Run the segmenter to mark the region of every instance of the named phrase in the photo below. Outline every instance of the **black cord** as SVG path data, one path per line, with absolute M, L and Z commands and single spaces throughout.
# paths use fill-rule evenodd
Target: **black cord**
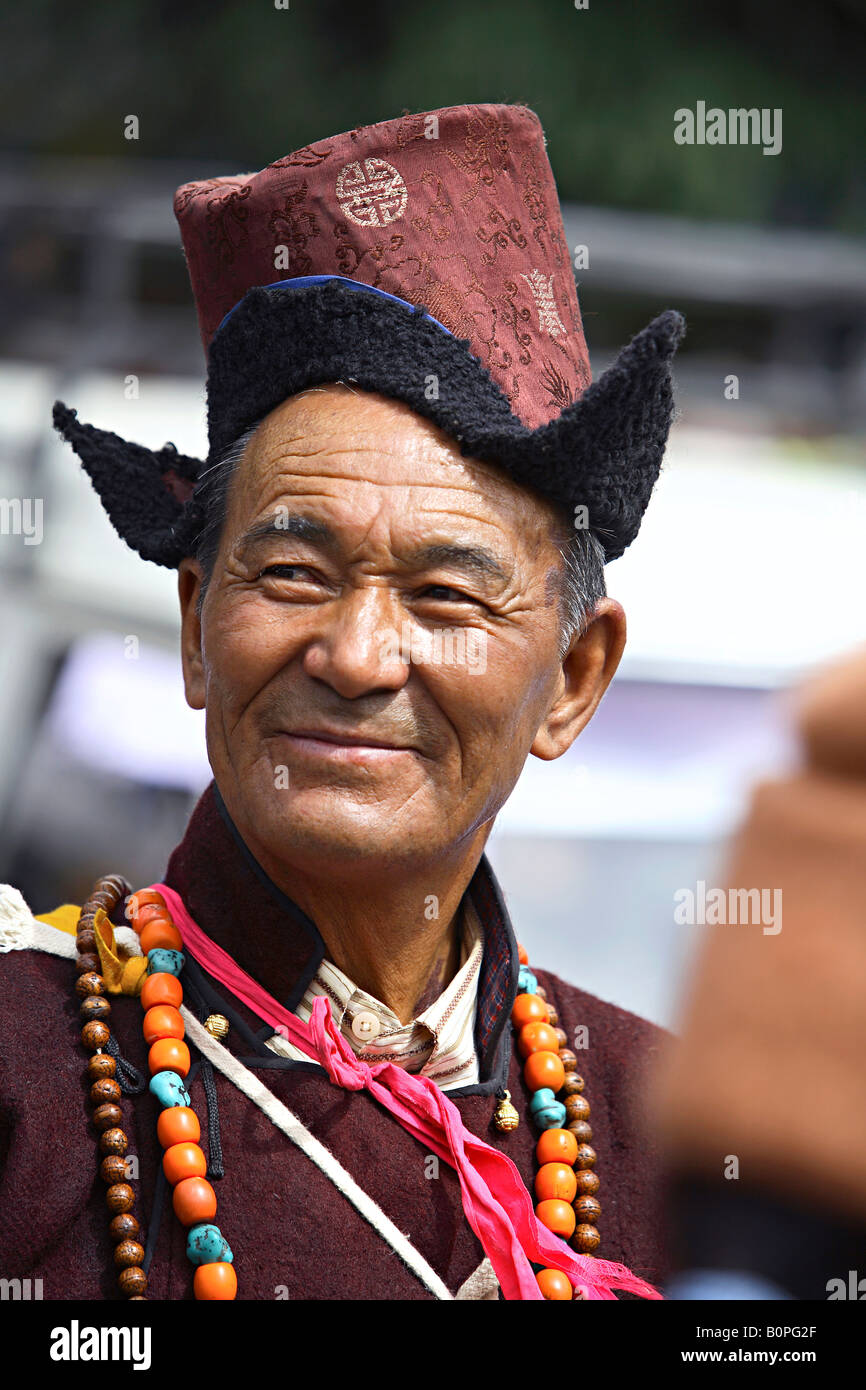
M 224 1170 L 217 1094 L 212 1064 L 207 1057 L 201 1056 L 201 1077 L 207 1101 L 209 1158 L 207 1177 L 220 1180 L 224 1175 Z
M 133 1096 L 141 1094 L 146 1088 L 147 1080 L 122 1054 L 117 1040 L 112 1033 L 106 1044 L 106 1051 L 114 1058 L 116 1065 L 116 1079 L 123 1094 Z
M 208 1169 L 207 1176 L 216 1180 L 222 1179 L 225 1174 L 222 1148 L 218 1100 L 213 1068 L 208 1058 L 200 1054 L 200 1071 L 207 1107 L 208 1149 Z M 200 992 L 190 980 L 186 977 L 186 997 L 200 1023 L 204 1022 L 209 1013 L 207 1005 Z

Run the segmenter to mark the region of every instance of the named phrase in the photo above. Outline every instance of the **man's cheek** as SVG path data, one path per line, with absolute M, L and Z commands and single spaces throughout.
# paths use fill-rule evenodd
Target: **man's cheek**
M 276 645 L 272 636 L 252 612 L 248 614 L 236 613 L 231 620 L 216 623 L 208 628 L 203 645 L 205 664 L 217 681 L 229 686 L 238 685 L 242 687 L 253 685 L 267 675 L 268 668 L 272 667 L 276 653 Z

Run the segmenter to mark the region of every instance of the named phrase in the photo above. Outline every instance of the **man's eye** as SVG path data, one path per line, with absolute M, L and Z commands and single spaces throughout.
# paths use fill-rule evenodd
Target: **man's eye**
M 419 597 L 431 597 L 445 601 L 453 601 L 471 603 L 479 603 L 480 601 L 460 591 L 445 585 L 429 585 L 426 589 L 422 590 Z
M 260 578 L 266 575 L 273 575 L 279 578 L 292 578 L 296 572 L 301 572 L 305 574 L 310 573 L 306 566 L 294 564 L 281 564 L 268 566 L 260 572 L 259 577 Z

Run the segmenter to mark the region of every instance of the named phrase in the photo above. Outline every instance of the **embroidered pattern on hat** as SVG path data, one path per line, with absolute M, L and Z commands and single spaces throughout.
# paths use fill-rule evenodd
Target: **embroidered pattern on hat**
M 336 197 L 344 214 L 359 226 L 369 227 L 385 226 L 402 217 L 408 203 L 408 195 L 405 183 L 399 171 L 382 159 L 369 157 L 361 161 L 350 162 L 341 169 L 336 179 Z
M 528 275 L 522 273 L 522 277 L 530 287 L 538 312 L 540 330 L 555 338 L 566 332 L 557 309 L 553 288 L 554 274 L 546 277 L 536 268 Z

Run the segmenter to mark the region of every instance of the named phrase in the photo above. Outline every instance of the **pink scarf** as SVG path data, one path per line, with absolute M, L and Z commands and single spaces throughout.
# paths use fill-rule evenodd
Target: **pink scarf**
M 661 1299 L 661 1293 L 620 1264 L 576 1253 L 537 1219 L 529 1193 L 512 1160 L 467 1130 L 456 1107 L 431 1079 L 408 1073 L 391 1061 L 361 1062 L 334 1024 L 328 998 L 316 996 L 308 1025 L 278 1003 L 191 919 L 179 895 L 164 883 L 150 885 L 162 894 L 185 948 L 202 967 L 294 1045 L 321 1064 L 333 1083 L 351 1091 L 365 1089 L 411 1134 L 458 1172 L 465 1215 L 489 1258 L 506 1300 L 539 1300 L 543 1297 L 529 1261 L 563 1271 L 586 1300 L 614 1299 L 614 1287 L 650 1299 Z

